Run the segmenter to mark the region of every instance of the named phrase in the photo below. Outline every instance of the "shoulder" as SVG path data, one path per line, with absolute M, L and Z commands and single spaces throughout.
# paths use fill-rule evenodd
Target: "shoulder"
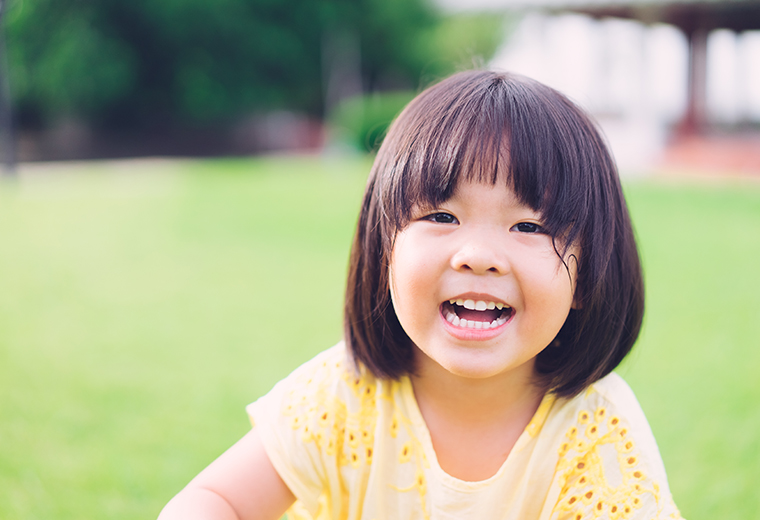
M 569 400 L 558 400 L 558 412 L 563 418 L 565 433 L 558 441 L 558 460 L 555 477 L 559 495 L 552 517 L 573 519 L 590 518 L 681 518 L 672 500 L 665 472 L 656 442 L 643 412 L 632 390 L 619 375 L 612 373 L 591 386 L 578 396 Z
M 341 466 L 347 463 L 371 462 L 372 450 L 356 450 L 359 442 L 370 445 L 379 410 L 379 402 L 387 400 L 383 394 L 389 391 L 389 385 L 385 385 L 362 366 L 354 363 L 342 342 L 307 362 L 277 384 L 269 393 L 247 407 L 247 412 L 254 427 L 258 428 L 268 453 L 275 457 L 277 452 L 292 451 L 294 447 L 311 451 L 314 458 L 326 463 L 336 463 Z M 355 450 L 341 450 L 348 445 Z
M 277 383 L 269 393 L 248 406 L 247 410 L 255 426 L 259 423 L 258 419 L 267 414 L 267 410 L 272 414 L 291 418 L 292 427 L 298 429 L 310 415 L 317 410 L 325 407 L 334 408 L 339 403 L 345 406 L 355 405 L 352 401 L 358 400 L 361 406 L 360 392 L 374 392 L 375 381 L 373 376 L 353 364 L 342 341 L 336 345 L 320 353 L 299 367 L 284 379 Z M 275 417 L 266 417 L 270 420 Z
M 279 383 L 267 394 L 246 408 L 252 424 L 257 429 L 266 453 L 276 470 L 303 506 L 313 513 L 319 508 L 319 498 L 325 491 L 325 483 L 340 482 L 342 467 L 361 468 L 370 466 L 373 452 L 371 444 L 377 414 L 376 395 L 378 383 L 373 376 L 361 367 L 355 367 L 342 342 L 319 354 L 299 367 Z

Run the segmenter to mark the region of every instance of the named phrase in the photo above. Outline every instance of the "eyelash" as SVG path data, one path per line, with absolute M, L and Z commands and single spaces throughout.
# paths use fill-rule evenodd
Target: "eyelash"
M 536 223 L 530 222 L 521 222 L 512 227 L 512 230 L 528 234 L 545 234 L 546 232 L 543 227 Z M 458 224 L 458 219 L 449 213 L 443 212 L 437 212 L 426 216 L 422 219 L 436 223 L 445 224 Z
M 453 224 L 458 223 L 458 219 L 449 213 L 441 212 L 437 212 L 426 216 L 423 220 L 427 220 L 432 222 L 444 224 Z M 443 220 L 439 220 L 439 218 L 443 218 Z
M 545 234 L 546 232 L 543 227 L 536 223 L 530 222 L 522 222 L 515 225 L 512 229 L 520 232 L 532 234 Z M 528 229 L 524 229 L 527 227 Z

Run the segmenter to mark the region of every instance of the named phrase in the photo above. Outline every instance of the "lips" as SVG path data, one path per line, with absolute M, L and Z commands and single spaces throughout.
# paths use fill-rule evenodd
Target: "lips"
M 457 327 L 465 329 L 489 329 L 498 327 L 508 321 L 513 312 L 512 308 L 500 302 L 489 301 L 485 300 L 463 299 L 452 299 L 441 304 L 441 312 L 446 321 Z

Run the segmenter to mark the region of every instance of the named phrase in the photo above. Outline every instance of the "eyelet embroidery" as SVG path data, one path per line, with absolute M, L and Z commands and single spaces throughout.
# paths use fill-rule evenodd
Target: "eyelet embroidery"
M 373 380 L 345 369 L 341 364 L 324 362 L 309 373 L 302 374 L 297 384 L 285 397 L 282 407 L 282 413 L 289 418 L 291 427 L 300 433 L 301 442 L 312 442 L 329 456 L 335 456 L 339 466 L 353 471 L 372 465 L 375 429 L 377 421 L 377 398 L 389 401 L 394 407 L 389 432 L 392 438 L 407 438 L 398 455 L 400 463 L 414 463 L 416 467 L 414 480 L 408 486 L 390 486 L 399 492 L 417 491 L 424 520 L 430 519 L 426 504 L 427 482 L 424 469 L 429 466 L 419 441 L 414 434 L 409 420 L 401 413 L 392 397 L 399 390 L 394 386 L 401 383 L 395 382 L 383 386 L 384 392 L 377 395 L 377 386 Z M 326 382 L 334 380 L 334 371 L 338 371 L 338 375 L 360 402 L 356 411 L 350 411 L 344 402 L 330 391 Z M 295 509 L 290 509 L 287 514 L 293 514 L 295 518 L 301 518 Z M 317 377 L 315 371 L 331 372 Z
M 399 393 L 398 382 L 381 385 L 382 393 L 371 377 L 357 376 L 339 363 L 316 364 L 311 374 L 302 374 L 285 397 L 281 410 L 299 440 L 305 443 L 313 443 L 320 451 L 334 458 L 342 472 L 366 471 L 373 461 L 378 399 L 390 403 L 390 422 L 377 434 L 397 439 L 397 463 L 411 465 L 407 481 L 389 487 L 400 493 L 412 493 L 419 496 L 420 516 L 429 520 L 426 471 L 429 466 L 411 423 L 393 397 Z M 652 479 L 642 461 L 638 447 L 626 421 L 605 407 L 578 411 L 575 424 L 568 428 L 564 438 L 558 445 L 559 461 L 556 468 L 556 476 L 563 485 L 551 516 L 552 520 L 583 520 L 589 518 L 611 520 L 630 519 L 646 505 L 657 504 L 656 518 L 681 519 L 680 515 L 671 500 L 663 504 L 659 485 Z M 354 397 L 347 402 L 336 396 L 330 382 L 338 377 Z M 544 422 L 534 419 L 525 430 L 532 436 L 539 434 Z M 620 474 L 604 473 L 619 469 Z M 544 416 L 540 409 L 535 416 Z
M 641 508 L 648 497 L 657 503 L 659 517 L 665 509 L 658 484 L 649 477 L 641 463 L 635 442 L 630 436 L 628 427 L 619 416 L 609 416 L 607 408 L 600 406 L 595 411 L 583 410 L 579 412 L 576 425 L 572 425 L 566 432 L 565 439 L 558 447 L 559 460 L 556 471 L 564 483 L 558 501 L 551 518 L 566 518 L 576 520 L 591 518 L 603 518 L 611 520 L 623 520 L 631 518 L 635 510 Z M 617 480 L 621 483 L 612 485 L 606 474 L 602 450 L 605 445 L 615 449 L 620 474 Z M 671 499 L 672 512 L 668 518 L 676 520 L 681 518 Z

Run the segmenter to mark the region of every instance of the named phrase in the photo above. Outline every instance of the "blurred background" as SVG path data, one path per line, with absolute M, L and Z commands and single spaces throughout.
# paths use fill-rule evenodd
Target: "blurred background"
M 563 91 L 598 117 L 624 169 L 645 171 L 661 166 L 724 166 L 741 171 L 760 170 L 760 9 L 756 0 L 669 1 L 665 0 L 473 0 L 401 1 L 293 0 L 288 2 L 241 0 L 161 2 L 54 2 L 47 0 L 5 0 L 2 4 L 4 22 L 2 148 L 5 162 L 151 156 L 205 156 L 246 155 L 264 152 L 332 150 L 346 148 L 373 149 L 389 120 L 418 90 L 458 69 L 485 66 L 524 73 Z
M 420 89 L 457 70 L 481 66 L 520 72 L 558 88 L 595 115 L 618 160 L 646 274 L 647 312 L 639 343 L 619 370 L 634 389 L 657 437 L 675 498 L 685 518 L 760 519 L 756 482 L 760 479 L 760 319 L 760 58 L 760 1 L 752 0 L 253 0 L 71 0 L 0 0 L 0 230 L 0 519 L 152 518 L 192 477 L 249 429 L 243 408 L 301 363 L 340 339 L 347 256 L 364 185 L 376 149 L 393 117 Z
M 392 117 L 420 86 L 471 63 L 472 58 L 489 59 L 505 37 L 505 15 L 475 13 L 448 15 L 423 0 L 290 0 L 241 0 L 141 2 L 112 1 L 63 3 L 46 0 L 4 1 L 7 67 L 17 140 L 18 157 L 21 161 L 162 155 L 197 156 L 241 155 L 274 150 L 317 150 L 332 142 L 325 125 L 361 125 L 362 116 L 383 120 Z

